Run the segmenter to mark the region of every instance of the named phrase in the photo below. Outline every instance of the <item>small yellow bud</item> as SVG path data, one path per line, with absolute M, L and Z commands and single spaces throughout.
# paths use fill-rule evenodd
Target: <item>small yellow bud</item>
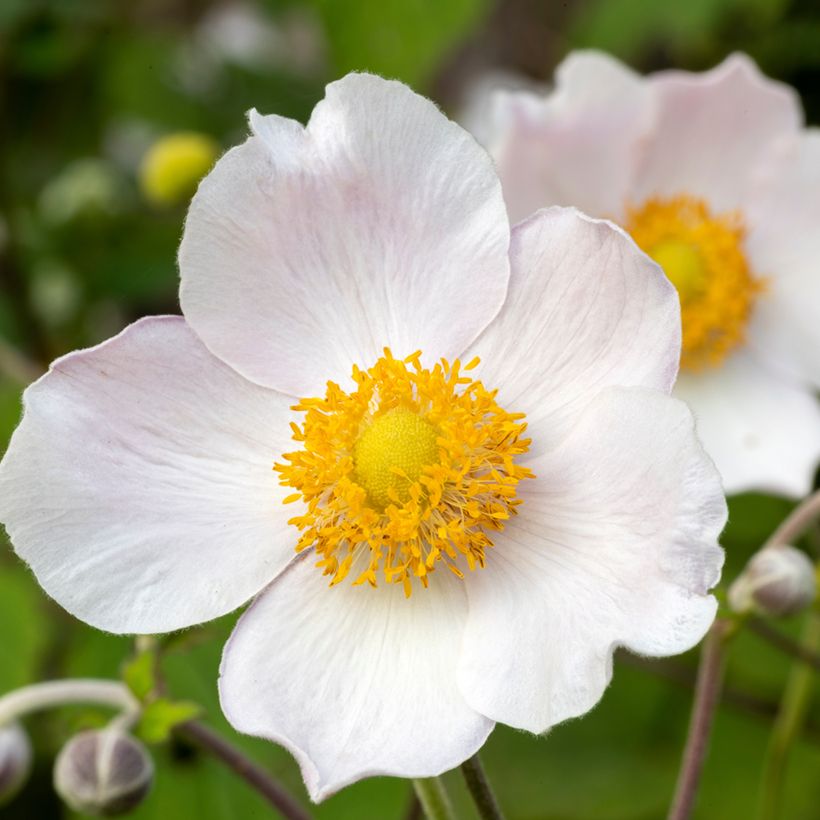
M 146 198 L 155 205 L 165 206 L 181 203 L 191 197 L 199 182 L 215 162 L 219 151 L 217 143 L 207 135 L 191 132 L 179 132 L 162 138 L 153 144 L 144 157 L 139 172 L 140 186 Z

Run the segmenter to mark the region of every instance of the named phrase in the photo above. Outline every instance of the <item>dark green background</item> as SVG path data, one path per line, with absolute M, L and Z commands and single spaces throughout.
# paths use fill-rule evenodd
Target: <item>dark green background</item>
M 5 442 L 17 420 L 26 367 L 15 355 L 20 351 L 37 370 L 58 354 L 99 341 L 142 314 L 177 311 L 175 255 L 185 208 L 154 208 L 139 195 L 134 164 L 150 138 L 188 128 L 212 135 L 224 148 L 243 139 L 248 108 L 305 119 L 328 81 L 351 69 L 366 69 L 405 80 L 452 112 L 471 81 L 487 68 L 502 67 L 545 80 L 561 57 L 574 47 L 606 48 L 642 71 L 674 66 L 695 69 L 710 67 L 734 49 L 750 52 L 768 74 L 794 84 L 802 94 L 811 123 L 820 120 L 820 13 L 817 2 L 777 0 L 589 0 L 585 2 L 387 0 L 260 2 L 254 8 L 275 26 L 308 35 L 305 46 L 270 47 L 256 63 L 217 57 L 203 41 L 202 20 L 217 4 L 188 1 L 0 0 L 0 357 L 0 434 Z M 646 820 L 662 817 L 671 794 L 687 721 L 695 656 L 648 664 L 619 659 L 613 684 L 596 710 L 540 739 L 499 726 L 484 750 L 484 761 L 511 820 L 555 819 Z M 47 599 L 8 548 L 0 549 L 0 692 L 37 680 L 65 676 L 115 676 L 131 648 L 130 641 L 98 633 L 73 620 Z M 733 650 L 728 673 L 729 695 L 718 718 L 696 817 L 713 820 L 752 818 L 770 724 L 766 716 L 738 707 L 738 691 L 775 706 L 790 665 L 753 637 L 742 636 Z M 222 820 L 269 816 L 269 809 L 244 784 L 192 749 L 176 743 L 157 749 L 157 788 L 135 817 Z M 39 757 L 31 784 L 0 817 L 50 820 L 65 813 L 50 790 L 50 765 L 62 742 L 81 726 L 94 725 L 103 715 L 75 708 L 29 720 Z M 214 684 L 221 647 L 235 619 L 231 617 L 195 632 L 163 661 L 173 695 L 202 702 L 211 721 L 230 732 L 219 714 Z M 724 542 L 728 553 L 727 577 L 731 579 L 791 506 L 781 500 L 749 496 L 734 500 Z M 353 785 L 317 808 L 319 818 L 401 818 L 410 804 L 410 784 L 385 777 Z M 816 703 L 809 725 L 791 760 L 784 819 L 820 818 L 820 711 Z M 297 768 L 287 753 L 261 741 L 238 741 L 300 795 L 304 794 Z M 473 817 L 458 774 L 447 777 L 464 818 Z

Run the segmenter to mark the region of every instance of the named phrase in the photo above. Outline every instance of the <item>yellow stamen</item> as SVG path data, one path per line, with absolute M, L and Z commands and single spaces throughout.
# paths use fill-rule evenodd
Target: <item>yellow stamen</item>
M 713 214 L 704 200 L 684 195 L 668 199 L 649 199 L 641 208 L 628 208 L 627 229 L 640 247 L 659 263 L 680 294 L 682 330 L 682 367 L 693 370 L 720 364 L 729 353 L 744 343 L 746 327 L 756 300 L 765 288 L 765 282 L 751 273 L 743 248 L 745 230 L 740 216 L 735 213 Z
M 495 391 L 487 391 L 481 382 L 463 376 L 460 362 L 442 361 L 429 370 L 421 366 L 419 353 L 398 361 L 388 350 L 367 372 L 353 367 L 356 389 L 349 394 L 330 381 L 324 398 L 302 399 L 294 409 L 305 413 L 303 425 L 294 425 L 294 437 L 304 448 L 283 456 L 284 462 L 275 464 L 282 485 L 298 490 L 284 500 L 289 503 L 298 495 L 306 504 L 304 513 L 290 520 L 301 532 L 296 551 L 313 548 L 320 559 L 317 564 L 335 585 L 353 572 L 355 584 L 400 583 L 409 597 L 414 577 L 425 587 L 440 562 L 461 579 L 465 571 L 485 566 L 486 551 L 494 545 L 489 533 L 501 531 L 520 503 L 515 492 L 519 481 L 533 476 L 529 470 L 514 461 L 529 448 L 530 440 L 522 437 L 526 427 L 523 414 L 508 413 L 495 402 Z

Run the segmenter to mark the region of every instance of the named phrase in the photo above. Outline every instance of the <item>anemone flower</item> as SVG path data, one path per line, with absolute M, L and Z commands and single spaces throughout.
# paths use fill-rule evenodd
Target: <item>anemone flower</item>
M 698 74 L 670 70 L 643 78 L 603 53 L 574 53 L 558 68 L 552 93 L 498 92 L 492 100 L 488 142 L 497 160 L 507 205 L 514 220 L 547 205 L 574 205 L 595 216 L 611 218 L 626 228 L 641 248 L 660 263 L 680 294 L 683 329 L 681 373 L 674 393 L 692 406 L 702 441 L 719 468 L 727 493 L 760 490 L 801 497 L 810 490 L 820 454 L 820 408 L 815 398 L 820 373 L 820 134 L 803 128 L 800 102 L 791 88 L 764 78 L 749 58 L 735 54 L 713 70 Z
M 483 744 L 497 720 L 537 733 L 593 707 L 610 681 L 615 646 L 654 656 L 686 651 L 704 635 L 716 611 L 708 590 L 718 578 L 723 553 L 715 542 L 726 516 L 717 472 L 700 447 L 687 406 L 669 396 L 678 366 L 680 338 L 678 297 L 659 268 L 618 228 L 563 208 L 539 212 L 511 231 L 492 160 L 466 132 L 405 86 L 368 75 L 351 75 L 330 86 L 307 124 L 251 113 L 252 137 L 220 159 L 193 199 L 180 249 L 182 316 L 145 318 L 95 348 L 66 355 L 25 392 L 25 414 L 0 468 L 0 512 L 17 552 L 30 564 L 44 589 L 70 612 L 98 628 L 120 633 L 166 632 L 213 619 L 253 599 L 225 649 L 219 684 L 222 708 L 236 729 L 281 743 L 297 757 L 313 800 L 368 775 L 432 776 L 461 763 Z

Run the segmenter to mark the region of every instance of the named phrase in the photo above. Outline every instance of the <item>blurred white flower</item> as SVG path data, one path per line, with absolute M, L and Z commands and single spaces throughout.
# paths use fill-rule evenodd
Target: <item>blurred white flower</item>
M 574 205 L 591 214 L 615 219 L 661 264 L 681 295 L 683 328 L 682 372 L 674 393 L 691 404 L 698 421 L 698 430 L 730 493 L 758 489 L 800 497 L 810 489 L 820 453 L 820 409 L 813 395 L 820 380 L 820 133 L 804 129 L 799 101 L 791 88 L 764 78 L 747 56 L 735 55 L 713 70 L 699 75 L 672 70 L 642 78 L 605 54 L 573 53 L 557 70 L 555 90 L 549 95 L 498 91 L 492 106 L 490 142 L 513 221 L 521 219 L 537 208 L 553 204 Z
M 405 86 L 368 75 L 351 75 L 329 86 L 306 127 L 281 117 L 251 114 L 252 137 L 221 158 L 193 198 L 180 251 L 182 317 L 145 318 L 96 348 L 67 355 L 25 393 L 25 413 L 0 468 L 0 513 L 18 553 L 30 564 L 45 590 L 76 616 L 112 633 L 171 631 L 225 614 L 257 595 L 225 649 L 220 678 L 221 705 L 236 728 L 284 744 L 297 758 L 315 800 L 370 774 L 429 777 L 461 763 L 481 746 L 497 720 L 537 733 L 593 707 L 609 682 L 617 645 L 651 656 L 683 652 L 701 639 L 717 607 L 708 590 L 718 579 L 723 554 L 715 542 L 727 515 L 717 473 L 697 442 L 686 406 L 669 397 L 680 355 L 679 307 L 675 291 L 658 268 L 621 230 L 568 209 L 543 210 L 511 231 L 491 159 L 466 132 Z
M 73 161 L 47 183 L 40 195 L 38 205 L 44 220 L 51 226 L 62 225 L 83 216 L 113 215 L 122 212 L 127 202 L 127 194 L 125 182 L 115 166 L 105 160 L 97 158 L 86 158 Z
M 286 8 L 274 17 L 265 14 L 255 5 L 242 2 L 231 2 L 211 8 L 198 25 L 195 37 L 199 48 L 210 57 L 252 68 L 276 68 L 302 72 L 314 71 L 322 65 L 324 57 L 324 42 L 320 21 L 310 8 L 302 7 Z

